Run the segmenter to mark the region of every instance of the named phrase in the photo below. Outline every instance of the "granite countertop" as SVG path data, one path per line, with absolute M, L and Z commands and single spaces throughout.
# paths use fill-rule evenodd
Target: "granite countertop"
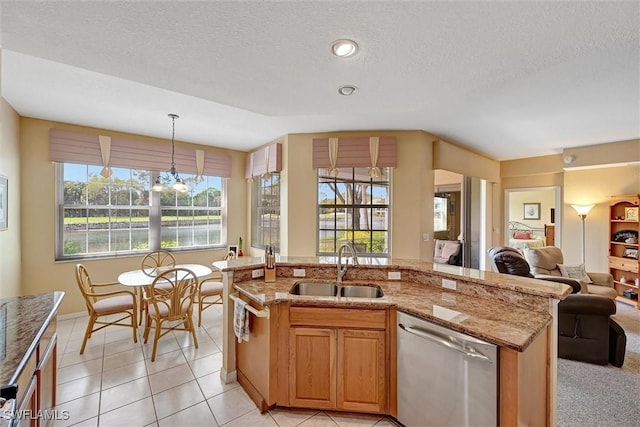
M 389 270 L 407 270 L 429 274 L 435 276 L 457 280 L 463 280 L 470 283 L 476 283 L 496 288 L 498 290 L 509 290 L 529 295 L 562 300 L 571 293 L 571 287 L 564 284 L 511 275 L 507 275 L 494 272 L 435 263 L 425 261 L 409 259 L 395 259 L 368 257 L 357 257 L 361 267 Z M 336 265 L 337 258 L 329 256 L 325 257 L 298 257 L 276 256 L 276 264 L 280 266 L 307 268 Z M 215 261 L 211 265 L 222 272 L 231 271 L 250 270 L 264 265 L 264 259 L 260 257 L 242 257 L 242 258 L 226 261 Z
M 279 277 L 275 283 L 244 279 L 234 283 L 235 288 L 256 302 L 266 306 L 280 302 L 291 302 L 299 305 L 384 307 L 393 306 L 400 310 L 498 345 L 523 352 L 553 319 L 548 310 L 548 300 L 561 300 L 571 293 L 571 287 L 564 284 L 418 260 L 357 257 L 361 267 L 350 267 L 349 272 L 362 268 L 357 274 L 357 278 L 344 282 L 365 282 L 380 285 L 385 297 L 375 299 L 361 298 L 298 296 L 287 293 L 290 287 L 301 278 Z M 278 256 L 275 261 L 280 267 L 308 269 L 306 281 L 313 281 L 318 267 L 324 268 L 336 266 L 337 257 L 296 257 Z M 223 272 L 243 272 L 263 266 L 264 260 L 260 257 L 245 257 L 240 259 L 213 262 L 213 266 Z M 379 270 L 402 272 L 402 280 L 380 280 Z M 439 286 L 443 278 L 458 281 L 458 291 L 451 291 Z M 420 283 L 413 279 L 419 276 L 430 277 L 430 284 Z
M 43 294 L 0 299 L 0 385 L 6 385 L 15 383 L 26 363 L 33 352 L 46 329 L 53 319 L 64 297 L 64 292 L 56 291 Z
M 336 297 L 298 296 L 287 293 L 291 287 L 300 278 L 279 278 L 274 284 L 258 280 L 234 283 L 234 287 L 240 292 L 261 305 L 267 306 L 282 302 L 287 302 L 297 305 L 307 305 L 332 307 L 343 306 L 372 308 L 394 306 L 399 310 L 412 314 L 450 328 L 510 349 L 522 352 L 553 319 L 549 313 L 528 310 L 496 300 L 474 297 L 431 286 L 405 281 L 365 281 L 380 286 L 385 294 L 382 298 L 358 298 Z M 358 283 L 357 279 L 343 284 Z M 314 279 L 305 279 L 305 281 L 314 281 Z

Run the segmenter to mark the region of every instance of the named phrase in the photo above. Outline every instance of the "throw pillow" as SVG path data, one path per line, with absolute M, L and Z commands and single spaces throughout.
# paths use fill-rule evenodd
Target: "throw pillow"
M 586 272 L 583 264 L 577 265 L 572 265 L 558 264 L 558 267 L 563 277 L 567 277 L 575 279 L 581 282 L 588 283 L 592 283 L 592 281 Z
M 452 243 L 446 242 L 443 247 L 441 256 L 446 259 L 448 259 L 453 255 L 457 254 L 459 250 L 460 245 L 457 243 Z
M 532 236 L 530 232 L 526 231 L 516 231 L 513 236 L 515 240 L 516 239 L 524 239 L 526 240 L 531 239 Z

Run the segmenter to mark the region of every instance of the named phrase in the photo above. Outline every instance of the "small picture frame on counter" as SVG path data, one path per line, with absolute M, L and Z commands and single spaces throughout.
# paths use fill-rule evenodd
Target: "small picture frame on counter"
M 632 247 L 626 247 L 624 248 L 623 257 L 625 258 L 638 259 L 638 248 Z
M 230 245 L 228 246 L 227 255 L 225 256 L 225 260 L 229 258 L 237 258 L 238 254 L 238 245 Z M 233 257 L 231 257 L 231 254 L 233 254 Z

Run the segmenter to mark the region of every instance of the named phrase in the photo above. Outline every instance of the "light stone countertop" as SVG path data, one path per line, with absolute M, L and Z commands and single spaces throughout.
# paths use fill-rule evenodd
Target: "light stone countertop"
M 335 266 L 335 258 L 316 258 L 282 257 L 277 260 L 277 265 L 287 273 L 282 278 L 279 273 L 276 283 L 266 283 L 262 280 L 250 279 L 249 271 L 262 266 L 262 258 L 248 258 L 230 261 L 214 262 L 213 266 L 223 271 L 233 271 L 237 277 L 232 285 L 251 300 L 265 306 L 285 302 L 297 305 L 366 307 L 370 308 L 395 306 L 398 310 L 412 314 L 450 328 L 510 349 L 522 352 L 553 321 L 549 311 L 549 299 L 562 300 L 572 291 L 569 286 L 557 283 L 414 260 L 378 260 L 374 263 L 361 262 L 360 267 L 349 266 L 344 284 L 378 284 L 382 289 L 385 297 L 379 298 L 317 297 L 292 295 L 287 292 L 296 281 L 335 280 L 333 273 Z M 457 292 L 445 289 L 439 285 L 443 277 L 456 280 L 458 284 Z M 380 280 L 387 271 L 402 271 L 402 280 Z M 294 278 L 289 272 L 294 268 L 306 268 L 307 278 Z

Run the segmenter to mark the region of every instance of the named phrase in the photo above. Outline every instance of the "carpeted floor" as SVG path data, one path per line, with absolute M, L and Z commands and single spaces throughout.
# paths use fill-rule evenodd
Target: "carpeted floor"
M 602 366 L 562 359 L 558 359 L 558 385 L 557 418 L 559 427 L 635 427 L 640 426 L 640 310 L 625 304 L 617 303 L 617 313 L 613 316 L 625 331 L 627 339 L 625 360 L 621 369 L 610 365 Z

